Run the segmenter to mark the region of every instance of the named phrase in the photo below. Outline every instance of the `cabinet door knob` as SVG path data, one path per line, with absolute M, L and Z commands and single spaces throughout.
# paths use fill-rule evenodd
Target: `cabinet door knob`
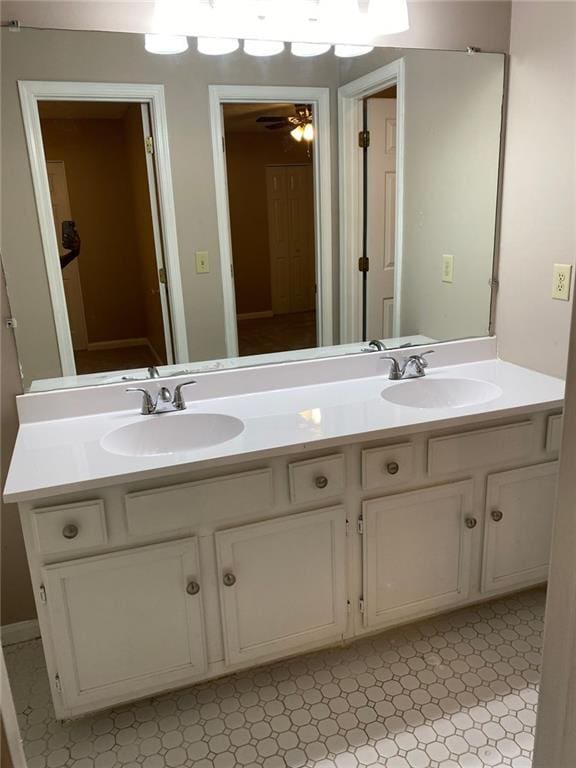
M 494 521 L 497 522 L 501 521 L 503 517 L 503 513 L 499 510 L 494 510 L 491 512 L 491 516 Z
M 315 486 L 319 489 L 325 489 L 328 485 L 328 479 L 325 475 L 321 475 L 317 477 L 316 477 L 314 483 L 315 481 Z
M 477 525 L 477 519 L 472 517 L 468 517 L 465 521 L 465 524 L 468 529 L 474 529 Z
M 197 595 L 200 591 L 200 585 L 195 581 L 189 581 L 186 587 L 186 592 L 190 595 Z
M 387 463 L 386 468 L 387 473 L 391 475 L 396 475 L 399 471 L 399 466 L 398 462 L 394 461 L 390 461 L 392 462 Z
M 234 574 L 232 573 L 226 573 L 223 577 L 223 582 L 225 586 L 229 587 L 233 586 L 236 582 L 236 578 Z
M 78 526 L 74 524 L 68 524 L 63 527 L 62 534 L 66 539 L 72 539 L 76 538 L 79 532 Z

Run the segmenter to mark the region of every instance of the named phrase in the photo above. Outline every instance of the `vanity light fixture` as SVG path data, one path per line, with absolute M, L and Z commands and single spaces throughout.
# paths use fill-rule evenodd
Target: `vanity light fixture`
M 301 57 L 312 57 L 324 54 L 330 50 L 331 46 L 330 44 L 318 43 L 294 42 L 291 45 L 291 53 L 296 56 Z
M 181 53 L 188 49 L 188 38 L 184 35 L 156 34 L 145 34 L 145 50 L 151 53 L 163 55 L 169 55 Z
M 371 52 L 375 48 L 371 46 L 349 45 L 345 44 L 336 44 L 334 52 L 336 56 L 342 58 L 350 58 L 365 55 Z
M 278 41 L 259 40 L 253 39 L 248 39 L 244 41 L 244 52 L 250 56 L 261 57 L 268 57 L 277 55 L 284 51 L 285 46 L 284 42 Z
M 199 37 L 197 41 L 197 48 L 200 53 L 213 56 L 229 54 L 235 51 L 239 48 L 239 40 L 234 38 L 221 38 Z

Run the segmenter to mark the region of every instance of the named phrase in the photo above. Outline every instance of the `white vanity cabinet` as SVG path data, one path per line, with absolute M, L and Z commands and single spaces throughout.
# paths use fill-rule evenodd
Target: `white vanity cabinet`
M 93 491 L 19 505 L 57 717 L 73 717 L 338 642 L 546 581 L 557 472 L 557 442 L 551 440 L 559 414 L 535 413 L 513 421 L 467 424 L 459 429 L 399 434 L 393 439 L 353 442 L 323 452 L 306 450 L 290 456 L 273 456 L 233 467 L 186 472 L 179 478 L 127 482 Z
M 64 708 L 88 708 L 105 700 L 113 701 L 128 696 L 136 697 L 197 678 L 206 672 L 205 633 L 197 539 L 190 538 L 174 542 L 80 559 L 44 567 L 42 575 L 58 673 L 55 683 L 61 690 Z
M 477 526 L 473 508 L 472 483 L 467 481 L 425 490 L 391 496 L 363 503 L 362 516 L 364 585 L 363 606 L 364 623 L 367 627 L 375 628 L 400 622 L 414 616 L 446 608 L 459 603 L 468 598 L 471 568 L 472 535 Z
M 484 591 L 509 590 L 515 587 L 540 583 L 547 580 L 558 469 L 557 461 L 496 474 L 489 476 L 487 488 L 482 584 Z
M 346 627 L 346 519 L 342 506 L 308 513 L 291 515 L 278 519 L 217 532 L 215 536 L 220 584 L 220 596 L 227 663 L 232 664 L 285 655 L 296 648 L 315 643 L 335 641 L 343 637 Z

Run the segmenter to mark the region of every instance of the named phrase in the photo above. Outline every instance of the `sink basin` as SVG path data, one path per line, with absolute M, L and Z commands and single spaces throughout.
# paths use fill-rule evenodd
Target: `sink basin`
M 469 406 L 488 402 L 497 398 L 502 394 L 501 388 L 493 383 L 473 379 L 455 378 L 437 379 L 421 378 L 402 381 L 392 385 L 383 390 L 382 397 L 389 402 L 399 405 L 416 408 L 426 409 L 460 407 Z
M 231 440 L 241 434 L 245 427 L 241 420 L 231 416 L 219 414 L 175 413 L 152 416 L 109 432 L 101 440 L 102 447 L 109 452 L 126 456 L 151 456 L 177 453 L 210 447 Z

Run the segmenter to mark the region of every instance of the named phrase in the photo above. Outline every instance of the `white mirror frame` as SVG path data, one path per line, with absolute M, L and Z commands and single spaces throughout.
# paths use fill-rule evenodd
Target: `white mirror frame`
M 342 344 L 355 342 L 361 338 L 362 322 L 362 292 L 361 274 L 357 267 L 358 259 L 362 245 L 362 212 L 363 198 L 361 150 L 358 143 L 358 135 L 362 128 L 362 115 L 361 104 L 363 99 L 395 84 L 397 89 L 396 148 L 397 154 L 394 301 L 393 336 L 400 336 L 400 318 L 403 242 L 405 83 L 405 61 L 401 58 L 339 88 L 338 95 L 339 117 L 340 231 L 340 340 Z
M 18 85 L 45 261 L 62 371 L 62 376 L 74 376 L 76 369 L 69 320 L 61 271 L 58 245 L 54 223 L 38 107 L 38 101 L 92 101 L 111 102 L 115 101 L 145 103 L 149 105 L 155 145 L 158 195 L 162 224 L 162 237 L 172 315 L 172 329 L 176 363 L 188 362 L 188 348 L 174 205 L 164 90 L 163 85 L 149 84 L 95 83 L 71 82 L 19 81 Z
M 316 149 L 314 159 L 315 240 L 317 296 L 316 297 L 317 347 L 330 346 L 333 342 L 333 298 L 332 275 L 333 263 L 332 240 L 330 93 L 329 88 L 269 86 L 213 85 L 209 88 L 211 126 L 222 280 L 225 315 L 225 338 L 228 357 L 238 357 L 238 346 L 230 222 L 224 142 L 224 130 L 222 108 L 223 103 L 308 103 L 312 104 L 313 118 L 317 128 Z

